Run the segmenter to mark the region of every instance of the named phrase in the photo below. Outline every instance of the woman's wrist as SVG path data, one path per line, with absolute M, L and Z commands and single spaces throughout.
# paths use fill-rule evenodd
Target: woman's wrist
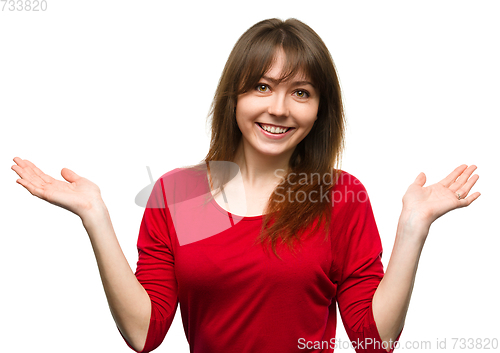
M 417 214 L 403 207 L 399 220 L 398 225 L 397 236 L 402 237 L 406 239 L 410 239 L 414 241 L 424 243 L 427 237 L 430 227 L 431 223 L 421 217 Z
M 102 199 L 101 200 L 97 200 L 92 203 L 91 207 L 90 207 L 79 215 L 85 228 L 92 225 L 93 223 L 100 222 L 104 219 L 109 219 L 109 214 L 107 208 Z

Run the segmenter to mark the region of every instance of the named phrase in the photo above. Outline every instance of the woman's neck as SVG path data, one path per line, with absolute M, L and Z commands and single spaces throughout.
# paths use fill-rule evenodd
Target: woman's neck
M 267 188 L 271 186 L 274 186 L 280 182 L 288 170 L 289 161 L 293 152 L 293 150 L 278 156 L 270 156 L 257 153 L 251 148 L 246 148 L 242 139 L 236 152 L 234 161 L 239 167 L 244 184 L 251 188 Z

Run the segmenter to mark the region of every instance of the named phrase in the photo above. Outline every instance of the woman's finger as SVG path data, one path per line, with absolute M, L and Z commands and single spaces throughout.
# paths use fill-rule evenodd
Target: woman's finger
M 16 157 L 13 159 L 16 164 L 25 171 L 25 174 L 35 177 L 36 176 L 41 177 L 39 178 L 43 180 L 44 179 L 40 176 L 45 174 L 31 162 L 28 160 L 24 160 L 18 157 Z
M 458 190 L 463 188 L 463 187 L 468 181 L 473 172 L 477 169 L 477 166 L 473 165 L 471 165 L 460 175 L 458 179 L 449 186 L 450 189 L 455 192 Z
M 468 166 L 464 164 L 458 167 L 451 173 L 445 178 L 439 182 L 442 185 L 446 187 L 449 187 L 463 172 L 467 167 Z
M 39 176 L 44 182 L 48 183 L 52 183 L 55 179 L 44 173 L 31 162 L 28 160 L 24 160 L 24 161 L 27 165 L 31 167 L 31 168 L 37 176 Z
M 32 195 L 37 197 L 42 198 L 41 190 L 30 182 L 30 181 L 20 178 L 22 179 L 18 179 L 17 182 L 26 188 Z
M 466 197 L 471 189 L 475 184 L 479 178 L 478 174 L 474 175 L 461 187 L 454 192 L 461 195 L 461 199 Z
M 23 168 L 18 165 L 14 165 L 10 168 L 13 170 L 19 175 L 19 177 L 23 179 L 31 182 L 32 177 L 30 172 L 25 168 Z
M 46 183 L 33 171 L 31 167 L 24 163 L 25 167 L 18 166 L 15 165 L 11 167 L 21 178 L 25 180 L 30 182 L 32 184 L 37 187 L 41 187 L 41 186 Z
M 481 195 L 479 192 L 476 192 L 471 195 L 463 199 L 459 200 L 460 205 L 459 208 L 468 206 Z
M 19 157 L 15 157 L 13 160 L 15 163 L 21 167 L 22 167 L 26 166 L 25 162 L 20 158 Z

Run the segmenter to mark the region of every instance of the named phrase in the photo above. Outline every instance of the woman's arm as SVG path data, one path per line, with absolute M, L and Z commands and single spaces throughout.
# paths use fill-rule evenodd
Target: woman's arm
M 143 350 L 147 335 L 151 312 L 151 304 L 149 296 L 132 271 L 119 245 L 106 207 L 101 197 L 100 190 L 97 185 L 66 168 L 62 168 L 61 175 L 68 182 L 57 180 L 46 174 L 29 161 L 16 157 L 12 169 L 21 177 L 16 181 L 23 186 L 34 196 L 70 211 L 80 217 L 84 226 L 88 233 L 96 258 L 100 274 L 111 312 L 119 329 L 130 344 L 138 351 Z
M 409 305 L 415 279 L 418 263 L 424 242 L 419 240 L 426 237 L 427 233 L 424 229 L 420 229 L 411 226 L 408 220 L 409 215 L 403 211 L 399 220 L 395 242 L 386 272 L 377 289 L 374 295 L 372 305 L 374 317 L 380 337 L 387 345 L 389 351 L 393 346 L 396 339 L 403 328 L 406 315 Z
M 437 218 L 454 209 L 467 206 L 481 195 L 477 192 L 467 197 L 470 190 L 477 180 L 478 176 L 469 177 L 477 167 L 462 165 L 440 182 L 424 188 L 425 180 L 425 174 L 421 173 L 410 187 L 403 198 L 403 210 L 399 219 L 394 247 L 391 256 L 386 272 L 374 295 L 372 303 L 374 317 L 381 339 L 387 343 L 390 351 L 391 346 L 402 330 L 409 305 L 415 279 L 419 259 L 431 225 Z
M 89 236 L 96 258 L 100 275 L 111 313 L 122 335 L 136 351 L 143 351 L 148 331 L 151 313 L 151 302 L 147 292 L 139 282 L 130 267 L 122 251 L 115 234 L 108 211 L 103 202 L 94 205 L 92 210 L 88 211 L 82 218 L 82 222 Z

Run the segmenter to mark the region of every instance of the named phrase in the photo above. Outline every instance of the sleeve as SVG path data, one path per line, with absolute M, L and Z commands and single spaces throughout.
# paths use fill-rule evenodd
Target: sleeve
M 138 280 L 148 293 L 151 301 L 151 316 L 145 345 L 141 353 L 149 352 L 157 348 L 164 339 L 176 312 L 178 301 L 178 287 L 174 269 L 174 259 L 172 235 L 168 225 L 171 221 L 165 198 L 164 180 L 160 178 L 155 184 L 148 201 L 141 224 L 137 244 L 139 257 L 135 274 Z M 137 352 L 129 343 L 125 341 L 130 348 Z
M 349 187 L 349 192 L 344 193 L 348 203 L 345 222 L 347 222 L 346 235 L 344 246 L 346 250 L 341 275 L 341 279 L 338 285 L 337 300 L 340 314 L 346 331 L 356 352 L 387 353 L 379 334 L 374 318 L 372 308 L 372 300 L 375 292 L 384 275 L 383 265 L 381 259 L 383 250 L 380 237 L 366 189 L 356 178 L 352 177 Z M 391 353 L 394 349 L 394 342 L 390 349 Z M 396 340 L 398 342 L 401 331 Z

